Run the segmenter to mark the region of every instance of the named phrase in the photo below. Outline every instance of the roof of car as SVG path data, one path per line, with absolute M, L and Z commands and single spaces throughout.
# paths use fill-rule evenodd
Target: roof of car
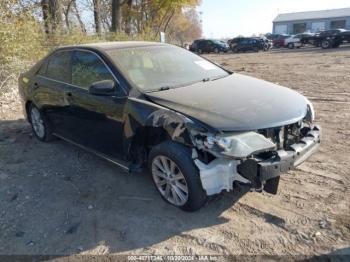
M 139 47 L 156 46 L 167 46 L 168 44 L 157 42 L 137 41 L 117 41 L 113 42 L 103 42 L 84 44 L 75 45 L 65 46 L 61 48 L 92 48 L 96 49 L 103 50 L 103 51 L 116 49 L 131 48 Z

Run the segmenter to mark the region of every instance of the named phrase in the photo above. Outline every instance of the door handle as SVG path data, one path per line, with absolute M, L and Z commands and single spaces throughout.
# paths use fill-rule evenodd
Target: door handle
M 71 92 L 67 92 L 66 94 L 68 97 L 72 97 L 72 93 Z

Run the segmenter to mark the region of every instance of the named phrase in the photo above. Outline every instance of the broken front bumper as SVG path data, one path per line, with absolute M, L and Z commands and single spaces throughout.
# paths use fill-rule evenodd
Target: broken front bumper
M 219 194 L 223 189 L 228 191 L 233 189 L 233 182 L 235 181 L 249 185 L 253 189 L 259 191 L 264 190 L 269 193 L 276 194 L 278 187 L 280 175 L 292 169 L 304 161 L 316 151 L 320 143 L 321 137 L 321 130 L 319 126 L 314 126 L 299 142 L 290 146 L 290 150 L 279 150 L 275 152 L 274 156 L 266 159 L 256 157 L 244 160 L 241 160 L 229 158 L 217 158 L 208 164 L 203 163 L 198 159 L 193 160 L 200 172 L 200 176 L 203 187 L 208 195 Z
M 241 163 L 237 168 L 238 173 L 251 182 L 252 188 L 261 189 L 274 194 L 277 192 L 279 176 L 294 168 L 303 162 L 315 152 L 320 145 L 321 137 L 321 128 L 315 125 L 299 142 L 290 146 L 290 150 L 278 150 L 275 156 L 268 159 L 249 159 Z

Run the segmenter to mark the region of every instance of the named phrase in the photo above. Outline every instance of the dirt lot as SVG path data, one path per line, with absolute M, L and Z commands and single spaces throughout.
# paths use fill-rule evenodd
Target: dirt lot
M 254 76 L 290 87 L 307 96 L 314 104 L 317 114 L 317 122 L 322 125 L 324 133 L 323 143 L 320 151 L 305 163 L 281 179 L 279 194 L 274 196 L 263 193 L 250 193 L 238 189 L 233 193 L 225 193 L 209 202 L 206 207 L 195 213 L 185 213 L 168 205 L 162 201 L 147 174 L 129 175 L 112 165 L 61 141 L 48 144 L 38 142 L 31 134 L 30 128 L 23 119 L 16 92 L 5 91 L 15 87 L 14 79 L 9 79 L 2 88 L 0 104 L 0 254 L 55 254 L 59 255 L 80 254 L 232 254 L 275 254 L 310 255 L 346 251 L 350 253 L 350 107 L 350 47 L 343 47 L 336 50 L 322 51 L 318 49 L 273 51 L 268 53 L 259 53 L 207 55 L 209 59 L 237 72 Z

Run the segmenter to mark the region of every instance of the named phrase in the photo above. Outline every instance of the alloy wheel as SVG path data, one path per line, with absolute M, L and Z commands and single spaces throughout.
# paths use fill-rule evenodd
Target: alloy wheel
M 325 49 L 329 48 L 330 44 L 331 43 L 327 40 L 326 40 L 322 42 L 321 45 L 324 49 Z
M 156 186 L 158 190 L 165 199 L 172 204 L 176 206 L 182 206 L 187 203 L 188 197 L 188 193 L 189 189 L 185 178 L 181 171 L 174 161 L 165 156 L 159 155 L 154 158 L 152 162 L 152 176 Z

